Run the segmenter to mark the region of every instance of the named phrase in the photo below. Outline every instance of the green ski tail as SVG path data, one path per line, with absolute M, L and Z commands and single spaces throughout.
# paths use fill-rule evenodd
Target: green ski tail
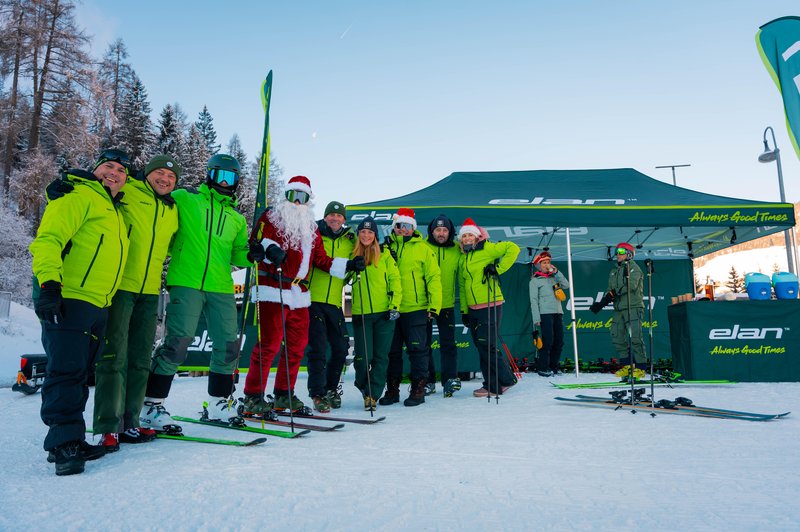
M 225 423 L 204 420 L 179 416 L 172 416 L 173 420 L 210 426 L 226 429 L 236 430 L 284 438 L 295 438 L 309 433 L 309 430 L 305 430 L 294 432 L 279 430 L 275 430 L 257 427 L 253 427 L 248 425 L 240 426 L 235 426 Z

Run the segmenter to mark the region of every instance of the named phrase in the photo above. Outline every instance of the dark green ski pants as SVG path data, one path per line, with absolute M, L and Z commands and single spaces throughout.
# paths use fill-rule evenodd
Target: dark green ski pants
M 628 337 L 629 313 L 627 309 L 624 310 L 614 310 L 611 328 L 612 342 L 619 358 L 622 360 L 628 360 Z M 631 346 L 634 357 L 634 363 L 643 363 L 647 362 L 642 334 L 642 323 L 644 308 L 631 308 L 630 313 Z
M 157 323 L 158 295 L 138 294 L 120 290 L 114 296 L 109 312 L 105 349 L 96 361 L 96 376 L 93 429 L 95 434 L 116 433 L 139 426 L 139 415 L 145 392 Z
M 355 357 L 354 361 L 355 373 L 355 385 L 361 392 L 364 397 L 370 395 L 376 399 L 382 396 L 386 381 L 388 362 L 388 354 L 395 331 L 395 322 L 387 320 L 387 313 L 383 312 L 363 315 L 352 315 Z M 369 364 L 369 380 L 367 376 L 367 364 Z

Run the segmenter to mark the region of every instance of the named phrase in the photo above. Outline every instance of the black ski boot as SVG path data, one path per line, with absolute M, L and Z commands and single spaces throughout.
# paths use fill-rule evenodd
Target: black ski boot
M 53 450 L 55 462 L 55 474 L 58 476 L 63 476 L 84 473 L 85 461 L 79 440 L 63 444 Z
M 398 377 L 391 377 L 387 379 L 386 391 L 383 397 L 378 401 L 380 405 L 384 406 L 394 404 L 400 401 L 400 397 L 399 387 L 401 379 Z
M 426 380 L 424 379 L 420 379 L 418 380 L 413 380 L 410 389 L 410 393 L 408 398 L 404 400 L 404 406 L 417 406 L 425 402 Z

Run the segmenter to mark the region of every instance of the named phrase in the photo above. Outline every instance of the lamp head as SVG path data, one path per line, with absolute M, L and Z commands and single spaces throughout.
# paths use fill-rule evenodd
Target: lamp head
M 758 161 L 762 163 L 770 163 L 776 160 L 778 155 L 778 149 L 770 150 L 767 148 L 762 154 L 758 156 Z

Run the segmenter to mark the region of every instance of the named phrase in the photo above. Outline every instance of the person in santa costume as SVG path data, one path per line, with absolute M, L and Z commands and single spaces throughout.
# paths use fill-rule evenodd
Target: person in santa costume
M 308 340 L 310 296 L 307 279 L 312 266 L 343 279 L 347 271 L 363 271 L 365 267 L 363 256 L 352 259 L 329 257 L 325 251 L 313 212 L 311 182 L 306 176 L 295 176 L 288 181 L 284 199 L 263 213 L 254 226 L 250 237 L 250 258 L 258 264 L 258 281 L 251 291 L 251 301 L 257 301 L 260 327 L 260 341 L 254 346 L 244 389 L 243 409 L 246 414 L 267 414 L 270 409 L 299 411 L 305 406 L 294 394 L 294 386 Z M 273 359 L 281 351 L 273 390 L 274 404 L 265 399 L 264 395 Z M 281 345 L 284 339 L 284 325 L 286 330 L 285 351 Z M 288 352 L 289 374 L 285 357 Z

